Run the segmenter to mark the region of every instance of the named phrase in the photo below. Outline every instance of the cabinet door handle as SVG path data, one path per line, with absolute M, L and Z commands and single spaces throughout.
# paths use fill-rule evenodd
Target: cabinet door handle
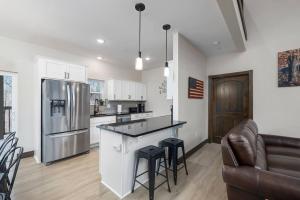
M 65 71 L 64 73 L 64 78 L 66 79 L 67 78 L 66 73 Z
M 116 100 L 116 95 L 114 93 L 114 100 Z
M 70 74 L 68 73 L 67 72 L 68 76 L 68 80 L 70 78 Z
M 143 100 L 143 96 L 141 96 L 142 101 Z

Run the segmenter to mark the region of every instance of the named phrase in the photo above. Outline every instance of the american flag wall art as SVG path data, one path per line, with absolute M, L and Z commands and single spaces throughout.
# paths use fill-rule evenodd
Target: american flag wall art
M 204 97 L 204 82 L 200 80 L 199 80 L 189 77 L 188 84 L 188 98 L 197 99 L 203 99 Z

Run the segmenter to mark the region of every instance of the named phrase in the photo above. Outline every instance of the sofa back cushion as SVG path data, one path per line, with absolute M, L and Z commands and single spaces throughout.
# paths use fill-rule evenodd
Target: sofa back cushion
M 255 168 L 262 170 L 268 170 L 267 159 L 265 145 L 264 141 L 261 135 L 258 135 L 257 140 L 257 155 Z
M 256 165 L 257 149 L 257 126 L 253 120 L 249 119 L 242 122 L 228 133 L 228 137 L 229 143 L 232 148 L 235 155 L 240 166 L 241 165 L 245 165 L 254 166 Z

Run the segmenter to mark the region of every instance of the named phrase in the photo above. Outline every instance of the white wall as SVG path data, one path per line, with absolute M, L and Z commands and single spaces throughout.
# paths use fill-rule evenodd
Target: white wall
M 208 75 L 212 75 L 249 70 L 254 70 L 254 106 L 254 119 L 258 124 L 260 132 L 296 137 L 300 137 L 300 125 L 299 121 L 300 105 L 300 87 L 278 88 L 277 83 L 277 53 L 283 51 L 291 49 L 300 48 L 300 26 L 299 22 L 300 16 L 299 8 L 300 2 L 291 0 L 283 1 L 269 1 L 252 0 L 245 2 L 247 9 L 246 16 L 249 39 L 247 43 L 247 51 L 243 53 L 235 53 L 227 55 L 212 57 L 208 58 L 207 67 Z M 272 9 L 268 6 L 272 3 Z
M 176 85 L 178 86 L 177 90 L 174 95 L 174 106 L 176 118 L 183 121 L 187 121 L 183 128 L 179 130 L 179 137 L 185 141 L 186 151 L 188 151 L 196 146 L 206 139 L 208 138 L 207 131 L 207 83 L 206 60 L 205 56 L 196 48 L 183 36 L 177 33 L 173 37 L 173 50 L 174 70 Z M 188 99 L 188 77 L 192 77 L 204 81 L 204 89 L 205 87 L 204 99 Z
M 170 115 L 170 105 L 172 104 L 172 100 L 167 100 L 166 95 L 167 94 L 160 94 L 159 92 L 159 88 L 165 79 L 163 72 L 164 68 L 160 66 L 160 68 L 149 69 L 142 72 L 142 81 L 145 85 L 146 83 L 147 91 L 147 95 L 146 110 L 150 110 L 153 111 L 153 115 L 156 116 Z
M 105 63 L 92 60 L 65 52 L 36 45 L 23 42 L 2 37 L 0 37 L 0 70 L 10 71 L 18 73 L 18 136 L 20 139 L 20 144 L 25 148 L 25 152 L 30 151 L 34 149 L 34 134 L 36 123 L 41 123 L 34 120 L 33 114 L 36 108 L 37 102 L 34 101 L 35 92 L 34 87 L 36 83 L 35 80 L 36 70 L 34 70 L 35 60 L 36 55 L 51 57 L 60 60 L 77 64 L 88 66 L 88 76 L 97 79 L 107 79 L 111 78 L 132 80 L 137 81 L 141 81 L 141 73 L 133 70 L 128 70 L 125 65 L 120 67 Z

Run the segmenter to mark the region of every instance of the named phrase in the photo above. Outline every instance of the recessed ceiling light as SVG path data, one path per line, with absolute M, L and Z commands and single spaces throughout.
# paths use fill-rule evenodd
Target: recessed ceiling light
M 222 43 L 219 41 L 214 41 L 213 44 L 214 45 L 218 46 L 219 45 Z
M 103 44 L 104 42 L 104 40 L 102 39 L 97 39 L 97 41 L 99 44 Z
M 150 57 L 146 57 L 145 60 L 148 61 L 152 59 Z
M 102 60 L 103 58 L 99 56 L 97 58 L 98 60 Z

